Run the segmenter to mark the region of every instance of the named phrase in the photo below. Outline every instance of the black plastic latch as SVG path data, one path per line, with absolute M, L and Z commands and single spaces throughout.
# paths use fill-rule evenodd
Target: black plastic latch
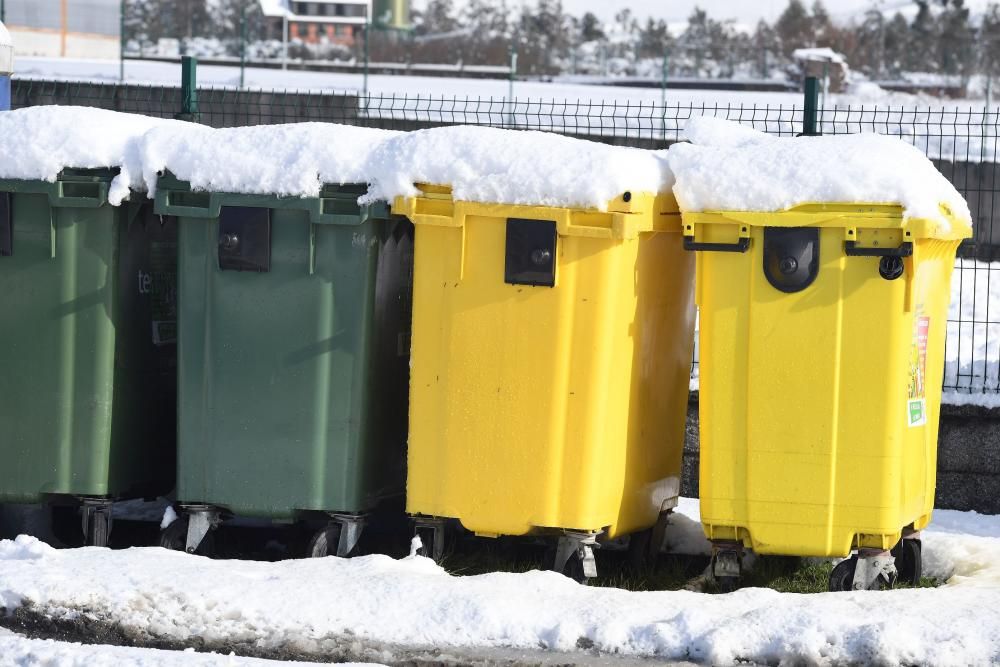
M 12 229 L 13 225 L 12 216 L 12 194 L 8 192 L 6 193 L 0 193 L 0 257 L 7 257 L 12 256 Z
M 505 282 L 509 284 L 553 287 L 555 283 L 555 275 L 557 240 L 557 230 L 555 221 L 511 218 L 507 220 L 506 237 L 505 268 Z
M 763 268 L 769 283 L 778 290 L 787 293 L 794 293 L 805 289 L 815 281 L 819 268 L 819 229 L 806 227 L 783 228 L 777 227 L 766 227 L 764 233 Z
M 219 224 L 218 255 L 219 269 L 224 270 L 268 272 L 270 268 L 270 252 L 271 248 L 270 229 L 270 209 L 249 207 L 222 207 Z

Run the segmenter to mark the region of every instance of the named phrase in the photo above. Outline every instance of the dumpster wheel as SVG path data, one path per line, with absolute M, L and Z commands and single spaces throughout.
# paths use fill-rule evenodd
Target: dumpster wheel
M 743 570 L 744 549 L 742 543 L 726 542 L 713 542 L 713 552 L 708 571 L 710 579 L 715 581 L 720 593 L 729 593 L 737 590 L 740 586 Z
M 189 521 L 187 515 L 178 518 L 160 532 L 159 545 L 163 548 L 182 552 L 186 551 L 186 544 Z M 206 557 L 212 557 L 215 553 L 215 546 L 214 531 L 210 531 L 204 537 L 194 553 Z
M 334 515 L 333 520 L 327 522 L 325 526 L 316 531 L 310 540 L 308 547 L 307 556 L 313 558 L 320 558 L 328 556 L 335 556 L 343 558 L 348 558 L 357 554 L 357 545 L 365 522 L 363 516 L 345 515 Z
M 598 572 L 594 552 L 597 547 L 597 534 L 592 532 L 565 531 L 559 538 L 554 548 L 548 550 L 546 555 L 547 569 L 557 572 L 581 584 L 587 584 L 589 580 L 598 576 Z
M 907 537 L 902 539 L 892 550 L 891 554 L 895 557 L 898 574 L 898 581 L 913 586 L 918 586 L 922 577 L 922 544 L 920 539 Z
M 873 554 L 855 554 L 837 564 L 831 573 L 828 587 L 831 592 L 892 589 L 897 577 L 893 559 L 886 551 Z M 865 569 L 859 573 L 859 565 L 863 565 Z
M 112 510 L 113 502 L 103 498 L 81 498 L 81 507 L 82 528 L 86 546 L 108 547 L 109 541 L 112 526 Z

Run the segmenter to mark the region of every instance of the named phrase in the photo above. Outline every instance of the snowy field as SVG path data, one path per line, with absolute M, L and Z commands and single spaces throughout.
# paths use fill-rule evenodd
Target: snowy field
M 454 577 L 425 557 L 368 556 L 347 560 L 332 558 L 276 562 L 216 561 L 157 548 L 56 550 L 29 537 L 0 542 L 0 606 L 12 611 L 25 605 L 32 613 L 58 619 L 116 626 L 121 635 L 141 644 L 188 644 L 223 650 L 233 645 L 257 651 L 291 650 L 319 660 L 353 642 L 368 647 L 420 647 L 581 651 L 727 665 L 744 661 L 763 663 L 861 663 L 931 665 L 986 665 L 1000 658 L 1000 517 L 939 510 L 924 536 L 924 574 L 947 582 L 940 588 L 848 593 L 790 594 L 752 588 L 722 596 L 686 591 L 640 592 L 586 587 L 551 571 Z M 173 656 L 130 649 L 97 649 L 0 635 L 0 655 L 71 656 L 80 664 L 168 664 Z M 709 545 L 701 534 L 696 500 L 683 499 L 665 541 L 666 551 L 707 551 Z M 209 656 L 185 664 L 260 664 Z M 0 659 L 0 665 L 30 663 Z

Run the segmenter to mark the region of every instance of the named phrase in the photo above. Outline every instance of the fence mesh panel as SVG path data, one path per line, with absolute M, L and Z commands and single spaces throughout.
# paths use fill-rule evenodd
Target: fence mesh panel
M 434 96 L 381 95 L 359 96 L 356 92 L 269 90 L 210 87 L 197 89 L 198 119 L 214 128 L 309 121 L 321 121 L 402 130 L 461 124 L 547 131 L 619 145 L 659 149 L 684 138 L 684 128 L 691 117 L 710 116 L 732 120 L 777 136 L 793 136 L 801 131 L 802 111 L 800 106 L 739 104 L 665 104 L 613 101 L 565 101 Z M 974 217 L 975 237 L 962 246 L 953 281 L 953 301 L 949 318 L 944 388 L 971 394 L 1000 394 L 1000 261 L 1000 237 L 997 139 L 1000 111 L 969 107 L 922 108 L 874 106 L 829 106 L 820 110 L 819 127 L 823 134 L 873 132 L 899 137 L 923 151 L 966 198 Z M 14 108 L 50 104 L 90 106 L 167 118 L 180 114 L 182 95 L 177 87 L 91 82 L 75 82 L 15 79 L 11 96 Z M 691 375 L 698 377 L 697 357 Z

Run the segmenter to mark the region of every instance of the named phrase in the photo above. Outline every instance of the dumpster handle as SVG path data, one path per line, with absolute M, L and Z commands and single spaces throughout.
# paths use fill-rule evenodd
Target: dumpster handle
M 869 257 L 910 257 L 913 253 L 913 244 L 909 241 L 903 242 L 900 246 L 893 248 L 865 247 L 860 248 L 856 246 L 856 242 L 852 240 L 846 240 L 844 248 L 846 256 Z
M 692 236 L 684 235 L 684 249 L 688 251 L 730 252 L 745 253 L 750 249 L 750 237 L 742 237 L 735 243 L 696 242 Z

